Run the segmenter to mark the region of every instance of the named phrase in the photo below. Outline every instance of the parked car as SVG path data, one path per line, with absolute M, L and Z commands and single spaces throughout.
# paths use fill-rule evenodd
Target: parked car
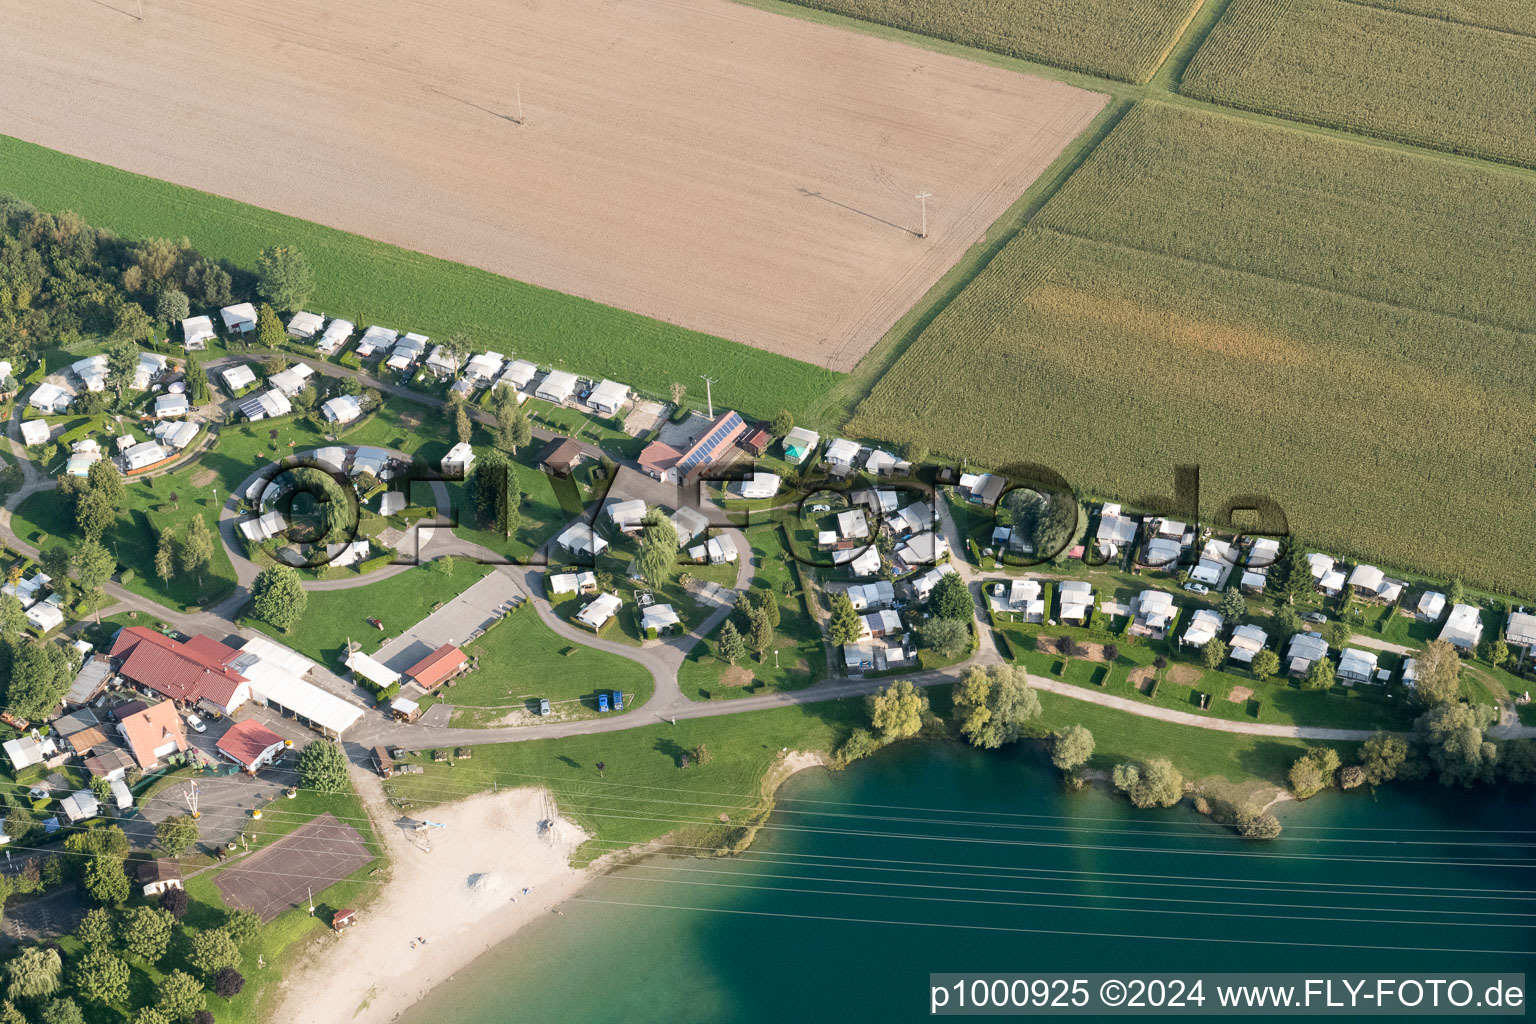
M 200 734 L 206 732 L 206 724 L 195 714 L 189 713 L 186 717 L 186 724 Z
M 541 698 L 539 701 L 538 714 L 541 716 L 547 716 L 551 714 L 551 708 L 550 701 L 546 698 Z
M 1304 621 L 1312 623 L 1325 623 L 1327 619 L 1326 615 L 1320 612 L 1313 611 L 1303 614 L 1301 617 Z
M 610 710 L 609 695 L 605 692 L 597 694 L 597 704 L 599 712 L 607 712 Z
M 1191 582 L 1184 584 L 1183 589 L 1192 593 L 1205 594 L 1209 593 L 1209 589 L 1206 585 L 1196 582 Z
M 614 710 L 618 711 L 622 711 L 624 707 L 623 702 L 623 695 L 622 691 L 612 691 L 612 702 Z

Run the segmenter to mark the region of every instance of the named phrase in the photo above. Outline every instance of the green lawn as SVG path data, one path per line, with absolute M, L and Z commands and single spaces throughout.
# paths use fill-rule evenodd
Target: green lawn
M 619 689 L 625 693 L 627 711 L 651 698 L 655 682 L 647 669 L 626 658 L 571 643 L 544 624 L 531 605 L 526 604 L 491 627 L 484 635 L 464 649 L 482 665 L 454 681 L 453 687 L 436 690 L 424 703 L 447 702 L 462 710 L 454 722 L 463 725 L 489 724 L 517 712 L 536 713 L 539 697 L 552 701 L 551 722 L 597 716 L 595 692 Z
M 348 639 L 361 644 L 364 651 L 371 653 L 432 612 L 435 608 L 468 588 L 494 568 L 456 558 L 452 574 L 443 574 L 434 563 L 409 568 L 393 576 L 358 588 L 310 592 L 303 619 L 293 631 L 285 634 L 249 614 L 239 624 L 264 631 L 278 641 L 335 671 L 345 671 L 342 660 Z M 365 620 L 370 617 L 379 618 L 386 627 L 379 632 Z
M 507 536 L 495 529 L 480 527 L 477 522 L 469 481 L 447 484 L 459 524 L 453 528 L 455 535 L 518 561 L 525 560 L 581 512 L 575 489 L 541 471 L 534 462 L 541 446 L 535 443 L 509 458 L 522 498 L 518 526 Z
M 1053 693 L 1039 692 L 1043 711 L 1040 727 L 1057 732 L 1072 724 L 1082 724 L 1094 734 L 1097 749 L 1089 767 L 1108 771 L 1118 761 L 1166 756 L 1189 779 L 1217 776 L 1235 784 L 1255 779 L 1284 787 L 1286 772 L 1297 757 L 1311 746 L 1333 746 L 1346 762 L 1352 759 L 1358 743 L 1318 743 L 1285 738 L 1249 736 L 1183 726 L 1131 715 Z
M 385 782 L 387 790 L 408 812 L 497 786 L 547 786 L 553 792 L 561 814 L 572 818 L 593 836 L 574 858 L 582 864 L 606 852 L 651 840 L 680 828 L 715 840 L 722 813 L 736 826 L 757 807 L 761 781 L 782 748 L 828 752 L 840 744 L 852 728 L 868 726 L 867 714 L 861 699 L 849 699 L 655 725 L 612 733 L 476 747 L 474 761 L 454 767 L 426 762 L 423 775 L 399 776 Z M 1223 733 L 1140 718 L 1049 693 L 1039 693 L 1044 712 L 1033 730 L 1043 735 L 1078 722 L 1093 731 L 1098 746 L 1092 767 L 1107 769 L 1119 760 L 1169 757 L 1191 779 L 1214 776 L 1239 784 L 1254 779 L 1283 786 L 1286 769 L 1309 745 L 1301 741 Z M 702 743 L 712 752 L 711 763 L 681 768 L 680 758 Z M 948 687 L 929 688 L 934 711 L 946 717 L 950 710 Z M 1348 761 L 1357 744 L 1333 744 Z M 601 777 L 594 765 L 605 762 Z
M 728 588 L 734 587 L 737 569 L 734 563 L 718 565 L 676 563 L 663 586 L 655 587 L 629 578 L 639 546 L 638 538 L 629 538 L 610 530 L 606 534 L 611 543 L 595 561 L 594 572 L 611 574 L 615 590 L 625 602 L 614 619 L 605 626 L 601 635 L 606 639 L 639 647 L 646 642 L 639 629 L 640 613 L 637 594 L 650 593 L 657 604 L 670 604 L 680 619 L 685 631 L 693 630 L 718 609 L 716 605 L 698 600 L 681 580 L 686 573 L 700 582 L 712 582 Z M 592 599 L 593 595 L 577 595 L 580 600 L 567 600 L 556 605 L 557 612 L 569 621 Z M 586 628 L 577 622 L 577 628 Z
M 123 572 L 121 581 L 127 589 L 180 611 L 217 602 L 232 593 L 235 583 L 234 569 L 218 536 L 217 517 L 225 492 L 221 491 L 216 500 L 210 487 L 193 487 L 204 470 L 196 463 L 161 477 L 125 478 L 126 504 L 114 527 L 103 534 L 103 543 L 115 556 Z M 58 490 L 35 493 L 14 512 L 12 527 L 18 538 L 44 549 L 60 542 L 72 547 L 77 541 L 74 522 Z M 201 576 L 178 571 L 169 582 L 163 582 L 154 573 L 157 538 L 160 530 L 171 529 L 180 538 L 194 515 L 202 518 L 214 539 L 211 563 Z
M 764 593 L 772 593 L 780 608 L 777 660 L 771 653 L 761 664 L 754 653 L 733 668 L 719 658 L 718 641 L 720 626 L 693 648 L 679 672 L 679 686 L 689 699 L 725 699 L 752 694 L 800 689 L 827 675 L 825 648 L 819 625 L 810 613 L 796 567 L 787 559 L 780 527 L 771 525 L 752 529 L 745 534 L 751 544 L 751 556 L 757 569 L 750 586 L 755 598 Z
M 654 839 L 678 827 L 715 825 L 722 813 L 737 821 L 757 806 L 761 778 L 785 746 L 793 750 L 830 750 L 842 741 L 853 727 L 866 723 L 863 701 L 853 699 L 657 725 L 611 733 L 475 747 L 474 761 L 454 767 L 426 762 L 424 775 L 394 777 L 385 783 L 392 797 L 405 802 L 407 811 L 487 789 L 494 783 L 500 786 L 549 786 L 562 814 L 576 821 L 594 837 L 577 852 L 576 860 L 582 863 L 611 850 Z M 680 758 L 702 742 L 713 755 L 709 764 L 681 769 Z M 600 778 L 594 765 L 601 760 L 607 767 Z
M 1336 686 L 1325 692 L 1301 690 L 1297 682 L 1280 676 L 1260 682 L 1228 661 L 1222 670 L 1206 670 L 1197 650 L 1180 648 L 1178 643 L 1123 636 L 1126 619 L 1114 619 L 1113 633 L 1098 610 L 1090 629 L 1010 622 L 1004 613 L 994 616 L 994 630 L 1006 643 L 1005 651 L 1035 674 L 1152 705 L 1225 720 L 1347 728 L 1410 729 L 1414 713 L 1397 685 Z M 1051 650 L 1037 650 L 1037 639 L 1070 636 L 1081 643 L 1099 645 L 1112 640 L 1120 648 L 1114 664 L 1083 658 L 1063 659 Z M 1196 604 L 1182 601 L 1170 636 L 1176 637 Z M 1383 651 L 1380 666 L 1395 669 L 1399 658 Z M 1112 591 L 1114 598 L 1125 601 L 1136 591 L 1123 586 Z M 1199 693 L 1210 694 L 1210 706 L 1202 710 L 1197 702 Z M 1158 673 L 1152 663 L 1162 655 L 1169 665 Z M 1146 688 L 1155 677 L 1157 684 L 1149 695 Z M 1096 590 L 1096 599 L 1105 596 L 1104 590 Z M 1047 601 L 1054 596 L 1048 583 Z
M 546 365 L 555 362 L 578 373 L 611 377 L 654 395 L 665 395 L 672 381 L 694 381 L 701 365 L 711 369 L 721 401 L 757 418 L 771 418 L 781 407 L 800 412 L 841 377 L 832 371 L 693 331 L 219 197 L 93 163 L 7 137 L 0 137 L 5 190 L 47 210 L 75 209 L 89 222 L 129 238 L 186 236 L 205 255 L 251 268 L 260 249 L 276 244 L 290 245 L 306 253 L 316 275 L 314 306 L 354 320 L 360 327 L 376 322 L 440 337 L 463 330 L 478 347 L 511 352 Z

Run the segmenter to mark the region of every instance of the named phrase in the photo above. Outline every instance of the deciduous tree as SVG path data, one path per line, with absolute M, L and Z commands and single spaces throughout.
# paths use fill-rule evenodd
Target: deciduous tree
M 928 699 L 925 693 L 908 681 L 903 680 L 894 682 L 884 690 L 871 694 L 866 698 L 872 724 L 887 742 L 914 736 L 921 730 L 924 716 L 928 709 Z
M 1308 690 L 1320 691 L 1329 689 L 1335 684 L 1335 667 L 1331 660 L 1325 655 L 1311 664 L 1303 680 L 1302 687 Z
M 1496 745 L 1484 737 L 1485 730 L 1498 718 L 1496 709 L 1486 706 L 1457 703 L 1438 704 L 1427 711 L 1416 721 L 1423 738 L 1430 762 L 1435 767 L 1442 783 L 1469 786 L 1474 783 L 1491 781 L 1496 770 L 1498 751 Z
M 190 974 L 180 970 L 172 970 L 161 980 L 157 993 L 156 1008 L 170 1021 L 188 1021 L 194 1013 L 205 1008 L 207 1003 L 206 996 L 202 984 Z
M 215 928 L 195 933 L 192 937 L 188 961 L 194 968 L 210 979 L 222 968 L 238 968 L 241 959 L 239 950 L 224 928 Z
M 99 949 L 89 951 L 74 964 L 71 974 L 72 983 L 76 991 L 87 1000 L 101 1004 L 117 1003 L 127 995 L 130 976 L 129 968 L 122 959 L 109 951 Z
M 956 688 L 953 698 L 962 733 L 975 747 L 994 748 L 1017 740 L 1028 721 L 1040 714 L 1039 698 L 1028 685 L 1022 672 L 1010 664 L 998 664 L 985 669 L 974 665 Z
M 84 886 L 88 894 L 99 903 L 117 905 L 126 901 L 132 889 L 123 867 L 123 858 L 107 854 L 97 854 L 85 863 Z
M 213 552 L 213 544 L 211 534 L 202 516 L 196 515 L 191 518 L 180 541 L 179 550 L 179 561 L 182 571 L 194 574 L 197 578 L 199 587 L 202 586 L 203 575 L 211 561 Z
M 1277 673 L 1280 667 L 1279 657 L 1274 650 L 1265 649 L 1257 652 L 1253 657 L 1250 668 L 1255 678 L 1262 682 Z
M 175 858 L 199 840 L 199 828 L 197 822 L 190 815 L 178 814 L 166 818 L 157 824 L 155 831 L 156 841 L 169 856 Z
M 968 624 L 960 620 L 934 617 L 918 627 L 917 631 L 922 643 L 941 657 L 947 658 L 955 656 L 965 650 L 970 641 L 970 629 Z
M 1065 772 L 1072 772 L 1088 762 L 1092 755 L 1095 747 L 1095 742 L 1091 732 L 1080 724 L 1073 724 L 1057 735 L 1052 745 L 1051 756 L 1054 765 Z
M 1460 685 L 1461 660 L 1455 648 L 1447 642 L 1438 640 L 1429 642 L 1417 657 L 1418 676 L 1413 698 L 1422 706 L 1430 707 L 1455 701 L 1459 697 Z
M 130 952 L 150 964 L 156 964 L 164 957 L 176 927 L 176 918 L 170 911 L 158 906 L 139 906 L 128 910 L 124 931 L 124 940 Z
M 1409 745 L 1402 738 L 1385 733 L 1378 733 L 1363 743 L 1358 757 L 1367 781 L 1374 786 L 1395 779 L 1409 755 Z
M 659 588 L 666 582 L 676 564 L 678 544 L 676 531 L 670 520 L 656 506 L 647 509 L 643 517 L 639 551 L 636 560 L 636 567 L 652 588 Z
M 257 258 L 258 292 L 274 306 L 284 311 L 293 312 L 300 310 L 309 302 L 314 290 L 313 272 L 305 256 L 297 250 L 286 246 L 274 246 L 263 250 Z
M 1212 638 L 1205 643 L 1201 649 L 1202 662 L 1207 669 L 1213 670 L 1218 669 L 1225 660 L 1229 652 L 1226 643 L 1218 638 Z
M 55 948 L 30 946 L 25 948 L 6 965 L 7 985 L 7 996 L 10 1000 L 47 998 L 59 988 L 62 963 Z
M 256 578 L 251 587 L 254 614 L 287 633 L 300 621 L 307 606 L 307 593 L 296 570 L 286 565 L 274 565 L 264 569 Z
M 190 302 L 185 292 L 175 288 L 167 288 L 160 293 L 156 301 L 156 319 L 169 326 L 187 318 L 190 314 Z

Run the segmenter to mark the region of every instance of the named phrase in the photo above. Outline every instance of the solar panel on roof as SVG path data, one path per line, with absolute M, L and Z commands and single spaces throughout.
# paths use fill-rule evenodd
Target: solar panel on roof
M 725 418 L 721 423 L 701 440 L 679 467 L 681 477 L 686 477 L 695 468 L 707 460 L 722 441 L 723 437 L 743 423 L 738 413 L 732 412 L 729 417 Z

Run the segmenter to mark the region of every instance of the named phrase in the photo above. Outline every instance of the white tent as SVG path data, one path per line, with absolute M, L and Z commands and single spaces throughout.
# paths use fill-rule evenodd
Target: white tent
M 342 395 L 323 402 L 320 410 L 327 421 L 343 424 L 349 423 L 359 418 L 362 413 L 361 405 L 356 396 L 348 395 Z
M 629 395 L 629 388 L 622 383 L 605 379 L 588 395 L 587 404 L 595 410 L 606 415 L 613 415 L 627 402 Z
M 367 654 L 360 651 L 351 653 L 346 659 L 346 663 L 353 673 L 381 688 L 387 687 L 399 682 L 399 673 L 390 669 Z

